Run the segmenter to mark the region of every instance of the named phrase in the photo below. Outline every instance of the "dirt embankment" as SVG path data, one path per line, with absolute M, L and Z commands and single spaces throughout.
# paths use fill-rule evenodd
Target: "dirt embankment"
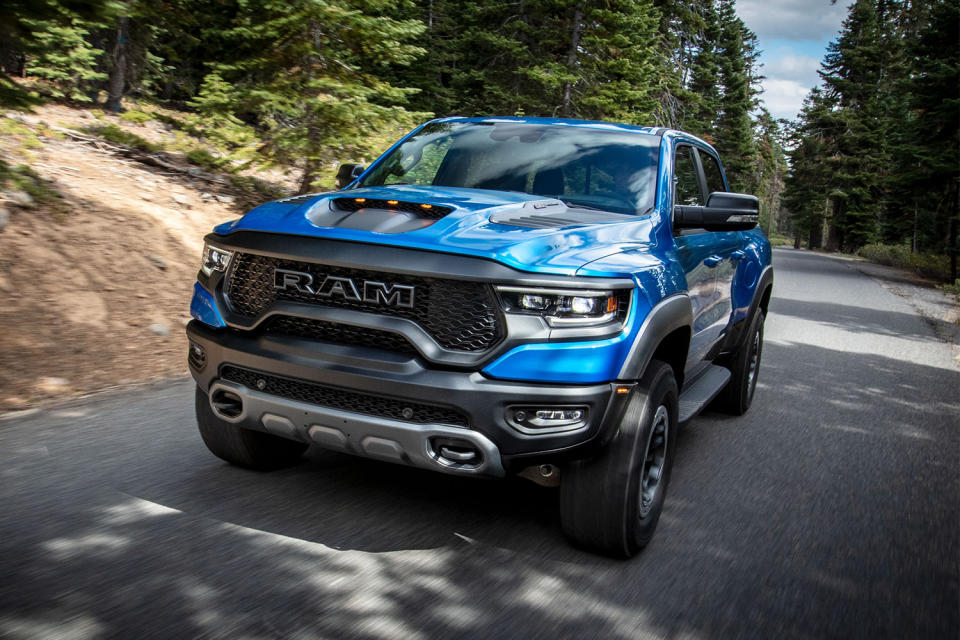
M 77 127 L 91 117 L 81 110 L 47 105 L 18 123 L 38 133 L 0 136 L 0 158 L 10 166 L 26 164 L 63 197 L 54 205 L 39 203 L 12 190 L 0 196 L 0 205 L 9 215 L 0 217 L 0 406 L 0 411 L 26 408 L 51 397 L 62 397 L 118 384 L 186 374 L 186 341 L 183 328 L 189 318 L 188 305 L 199 262 L 203 236 L 216 224 L 240 216 L 239 194 L 226 186 L 151 167 L 64 136 L 49 135 L 50 127 Z

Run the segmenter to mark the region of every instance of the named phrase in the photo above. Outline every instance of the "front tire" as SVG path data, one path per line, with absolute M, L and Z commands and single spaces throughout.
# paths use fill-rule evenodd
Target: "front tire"
M 308 447 L 307 444 L 283 438 L 266 433 L 242 428 L 218 417 L 211 408 L 207 394 L 198 387 L 195 396 L 195 406 L 198 425 L 201 436 L 208 449 L 216 456 L 232 464 L 256 470 L 273 470 L 294 464 Z
M 757 308 L 749 326 L 746 341 L 733 353 L 728 356 L 722 364 L 731 371 L 731 379 L 713 402 L 710 408 L 736 416 L 744 415 L 751 406 L 756 389 L 763 344 L 765 314 L 762 309 Z
M 617 433 L 602 453 L 592 459 L 573 462 L 563 473 L 561 487 L 561 520 L 564 533 L 577 544 L 604 554 L 620 557 L 631 557 L 647 545 L 653 537 L 663 506 L 674 456 L 678 418 L 678 392 L 672 367 L 662 362 L 652 360 L 623 416 Z

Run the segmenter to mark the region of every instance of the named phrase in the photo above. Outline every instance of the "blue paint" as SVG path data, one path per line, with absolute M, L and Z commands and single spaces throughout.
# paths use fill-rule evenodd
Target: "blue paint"
M 757 277 L 772 260 L 769 243 L 761 231 L 687 234 L 676 237 L 671 227 L 673 188 L 673 156 L 678 144 L 687 144 L 713 156 L 717 154 L 708 143 L 688 134 L 627 125 L 542 118 L 453 118 L 440 121 L 473 122 L 523 122 L 660 136 L 656 195 L 652 212 L 623 221 L 554 229 L 524 228 L 490 222 L 490 216 L 529 201 L 543 200 L 543 196 L 513 192 L 447 187 L 404 185 L 357 187 L 358 182 L 383 160 L 383 155 L 346 189 L 294 202 L 275 201 L 257 207 L 240 219 L 217 226 L 214 233 L 227 236 L 242 231 L 319 237 L 479 257 L 495 261 L 522 271 L 559 275 L 632 278 L 637 285 L 629 317 L 622 334 L 614 338 L 579 342 L 525 344 L 509 351 L 483 369 L 484 374 L 493 378 L 559 383 L 593 383 L 615 380 L 649 310 L 661 300 L 679 293 L 689 293 L 705 349 L 731 325 L 745 319 L 754 297 Z M 341 197 L 393 199 L 450 207 L 453 212 L 426 227 L 402 233 L 385 233 L 315 225 L 311 211 L 326 210 L 330 198 Z M 210 294 L 197 284 L 190 314 L 214 328 L 226 326 Z M 712 297 L 725 286 L 727 290 L 719 304 Z M 697 358 L 697 335 L 691 343 L 691 357 Z M 743 251 L 743 257 L 733 257 L 735 250 Z
M 631 304 L 631 308 L 622 333 L 614 338 L 580 342 L 565 342 L 522 345 L 511 350 L 483 369 L 483 373 L 489 377 L 507 380 L 579 384 L 590 384 L 614 380 L 638 333 L 643 318 L 649 312 L 650 306 L 646 299 L 635 289 Z
M 201 322 L 215 328 L 221 328 L 226 327 L 223 317 L 217 307 L 212 294 L 202 287 L 199 283 L 195 283 L 193 295 L 190 305 L 190 313 L 192 317 Z

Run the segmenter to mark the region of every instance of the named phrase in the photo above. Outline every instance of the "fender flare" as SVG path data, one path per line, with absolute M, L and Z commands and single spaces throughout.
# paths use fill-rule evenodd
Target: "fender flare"
M 680 328 L 689 328 L 692 333 L 693 321 L 692 306 L 689 295 L 685 292 L 667 297 L 656 304 L 647 315 L 638 331 L 637 336 L 618 374 L 620 380 L 636 380 L 641 377 L 656 350 L 666 336 Z

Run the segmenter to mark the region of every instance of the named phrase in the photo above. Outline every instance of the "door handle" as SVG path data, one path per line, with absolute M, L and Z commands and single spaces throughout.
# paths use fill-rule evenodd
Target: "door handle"
M 723 259 L 721 256 L 714 255 L 704 259 L 704 264 L 708 267 L 714 267 L 721 263 Z

